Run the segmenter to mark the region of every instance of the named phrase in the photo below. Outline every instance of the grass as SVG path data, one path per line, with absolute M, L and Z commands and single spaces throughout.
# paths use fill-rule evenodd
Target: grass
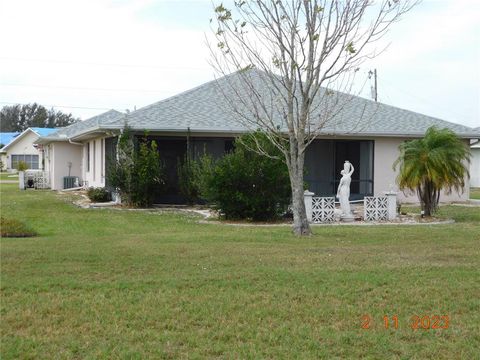
M 17 175 L 9 172 L 0 172 L 0 180 L 7 180 L 14 181 L 18 181 L 18 175 L 14 177 L 12 177 L 10 176 Z
M 470 188 L 470 198 L 472 199 L 476 199 L 480 200 L 480 188 Z
M 36 236 L 36 232 L 28 227 L 26 224 L 16 219 L 7 219 L 2 216 L 0 219 L 0 233 L 1 237 L 31 237 Z
M 454 359 L 477 357 L 480 344 L 480 208 L 451 206 L 441 208 L 442 215 L 455 217 L 457 224 L 432 226 L 340 227 L 314 227 L 315 235 L 308 238 L 294 238 L 287 227 L 254 228 L 196 223 L 196 216 L 168 213 L 76 208 L 53 192 L 29 190 L 20 193 L 14 184 L 1 184 L 1 215 L 22 220 L 38 231 L 36 239 L 1 239 L 1 359 L 72 358 L 128 359 L 159 358 L 175 359 L 222 358 L 329 359 L 333 358 Z M 449 329 L 412 330 L 409 325 L 412 315 L 450 315 Z M 399 317 L 399 329 L 384 329 L 383 315 Z M 361 329 L 361 319 L 367 313 L 373 320 L 370 330 Z

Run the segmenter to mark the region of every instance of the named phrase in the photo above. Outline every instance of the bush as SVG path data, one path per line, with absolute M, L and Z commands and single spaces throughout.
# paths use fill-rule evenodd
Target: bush
M 28 166 L 26 162 L 24 161 L 19 161 L 16 168 L 20 173 L 20 171 L 24 171 L 28 170 Z
M 151 141 L 149 145 L 146 140 L 140 144 L 139 150 L 136 154 L 133 169 L 133 183 L 134 181 L 133 191 L 130 195 L 132 204 L 139 206 L 151 206 L 155 197 L 161 190 L 165 183 L 164 178 L 164 169 L 157 149 L 157 145 L 155 141 Z
M 87 195 L 92 202 L 107 202 L 111 200 L 111 196 L 109 192 L 104 188 L 98 188 L 90 187 L 87 192 Z
M 1 237 L 32 237 L 38 234 L 33 230 L 28 227 L 22 222 L 18 220 L 14 219 L 8 219 L 0 216 L 0 229 Z
M 291 192 L 288 170 L 283 160 L 283 155 L 261 132 L 242 136 L 237 139 L 234 151 L 226 155 L 212 166 L 212 158 L 204 157 L 200 160 L 198 179 L 201 195 L 216 206 L 226 219 L 249 219 L 257 221 L 273 220 L 285 213 L 290 202 Z M 254 149 L 259 143 L 268 156 L 258 154 Z
M 178 164 L 177 171 L 179 182 L 179 191 L 185 198 L 188 204 L 193 204 L 199 201 L 199 190 L 198 185 L 196 180 L 196 176 L 198 164 L 193 160 L 192 160 L 190 155 L 186 154 L 183 160 L 178 160 Z
M 142 207 L 151 206 L 156 196 L 162 189 L 164 185 L 164 171 L 157 148 L 157 145 L 155 141 L 148 142 L 146 138 L 141 140 L 136 150 L 134 140 L 129 128 L 126 125 L 119 139 L 117 150 L 118 156 L 110 167 L 108 177 L 109 185 L 118 190 L 123 201 L 132 206 Z
M 206 199 L 209 192 L 209 189 L 206 182 L 212 175 L 214 168 L 214 161 L 211 156 L 204 152 L 203 156 L 196 160 L 191 159 L 187 154 L 184 159 L 184 160 L 178 163 L 178 172 L 180 193 L 186 198 L 187 202 L 191 204 L 200 202 Z

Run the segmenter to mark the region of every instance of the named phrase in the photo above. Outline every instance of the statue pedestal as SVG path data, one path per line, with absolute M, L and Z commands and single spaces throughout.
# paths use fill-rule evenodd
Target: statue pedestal
M 312 222 L 312 217 L 313 209 L 312 211 L 313 201 L 313 197 L 314 193 L 309 191 L 310 190 L 305 190 L 304 193 L 304 200 L 306 213 L 308 222 Z
M 384 192 L 384 193 L 387 198 L 387 202 L 388 220 L 395 220 L 397 216 L 397 192 L 391 191 L 387 191 L 389 192 Z
M 342 215 L 341 217 L 341 221 L 344 222 L 354 222 L 355 219 L 353 215 L 351 214 L 347 215 Z

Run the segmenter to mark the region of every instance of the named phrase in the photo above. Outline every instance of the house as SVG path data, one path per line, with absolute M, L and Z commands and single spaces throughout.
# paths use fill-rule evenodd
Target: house
M 55 132 L 41 138 L 36 142 L 43 146 L 45 157 L 45 170 L 49 172 L 50 176 L 50 185 L 52 189 L 59 190 L 64 188 L 64 177 L 75 177 L 79 179 L 79 183 L 86 186 L 99 187 L 105 187 L 105 164 L 106 160 L 105 149 L 111 148 L 115 143 L 115 137 L 119 135 L 119 130 L 123 128 L 124 118 L 124 114 L 114 110 L 110 111 L 83 121 L 78 122 L 63 128 L 59 129 Z M 115 129 L 109 130 L 103 128 L 111 123 L 116 124 Z
M 480 141 L 476 140 L 475 142 L 472 142 L 470 147 L 471 151 L 470 174 L 470 187 L 480 187 Z M 475 131 L 480 132 L 480 127 L 474 129 Z
M 112 110 L 78 124 L 72 125 L 38 141 L 47 148 L 51 148 L 50 157 L 53 189 L 61 189 L 61 182 L 55 180 L 67 175 L 66 162 L 72 162 L 71 173 L 76 175 L 86 186 L 106 186 L 109 163 L 108 159 L 113 159 L 116 147 L 116 138 L 126 123 L 137 136 L 144 136 L 146 130 L 148 138 L 157 142 L 159 151 L 167 172 L 167 193 L 158 202 L 178 202 L 182 200 L 178 191 L 177 162 L 184 157 L 187 147 L 196 155 L 206 151 L 214 157 L 219 157 L 232 148 L 235 137 L 251 130 L 239 122 L 236 113 L 230 110 L 224 95 L 231 88 L 226 84 L 238 82 L 239 73 L 235 73 L 126 114 Z M 366 195 L 378 195 L 395 188 L 396 173 L 391 166 L 399 155 L 398 147 L 403 141 L 423 136 L 426 130 L 432 125 L 452 130 L 468 144 L 471 139 L 480 138 L 480 132 L 467 127 L 399 108 L 324 89 L 325 94 L 335 93 L 338 99 L 348 100 L 336 116 L 335 121 L 330 122 L 323 127 L 314 141 L 307 149 L 305 161 L 306 169 L 305 179 L 310 190 L 319 195 L 333 195 L 336 191 L 344 161 L 349 160 L 355 167 L 351 185 L 351 200 L 357 200 Z M 467 186 L 466 194 L 442 194 L 441 201 L 467 200 L 469 195 Z M 416 201 L 415 194 L 400 194 L 400 201 Z M 256 81 L 264 97 L 271 93 L 261 81 Z M 255 70 L 249 70 L 252 77 L 258 80 L 262 73 Z M 226 94 L 255 98 L 247 92 Z M 59 144 L 62 153 L 60 162 L 55 155 Z M 281 114 L 278 114 L 278 128 L 283 129 Z
M 0 135 L 0 148 L 2 148 L 6 145 L 10 143 L 14 138 L 20 134 L 20 132 L 1 132 Z
M 7 170 L 11 171 L 17 168 L 19 162 L 24 161 L 27 165 L 29 169 L 43 169 L 43 152 L 41 146 L 37 146 L 36 142 L 40 137 L 49 135 L 57 130 L 53 128 L 35 128 L 28 128 L 22 132 L 15 136 L 12 136 L 10 141 L 0 149 L 0 153 L 2 153 L 2 162 Z
M 2 171 L 6 170 L 7 163 L 6 152 L 3 152 L 2 149 L 5 145 L 11 142 L 14 138 L 20 134 L 20 132 L 1 132 L 0 135 L 0 171 Z

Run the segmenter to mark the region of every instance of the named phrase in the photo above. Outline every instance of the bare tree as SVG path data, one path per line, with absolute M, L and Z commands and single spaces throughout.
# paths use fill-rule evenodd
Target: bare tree
M 311 230 L 307 220 L 303 197 L 304 181 L 304 160 L 306 147 L 324 130 L 334 128 L 345 120 L 353 127 L 350 119 L 342 119 L 342 109 L 352 101 L 352 86 L 359 67 L 365 60 L 378 55 L 374 45 L 400 17 L 416 4 L 416 0 L 385 0 L 378 4 L 370 0 L 263 0 L 247 1 L 237 0 L 231 10 L 221 5 L 215 6 L 215 17 L 212 21 L 215 40 L 209 42 L 212 58 L 212 64 L 221 75 L 235 74 L 218 83 L 223 94 L 238 120 L 248 129 L 264 131 L 268 137 L 282 152 L 289 170 L 291 184 L 294 219 L 293 232 L 298 235 L 310 235 Z M 268 155 L 259 147 L 256 151 Z

